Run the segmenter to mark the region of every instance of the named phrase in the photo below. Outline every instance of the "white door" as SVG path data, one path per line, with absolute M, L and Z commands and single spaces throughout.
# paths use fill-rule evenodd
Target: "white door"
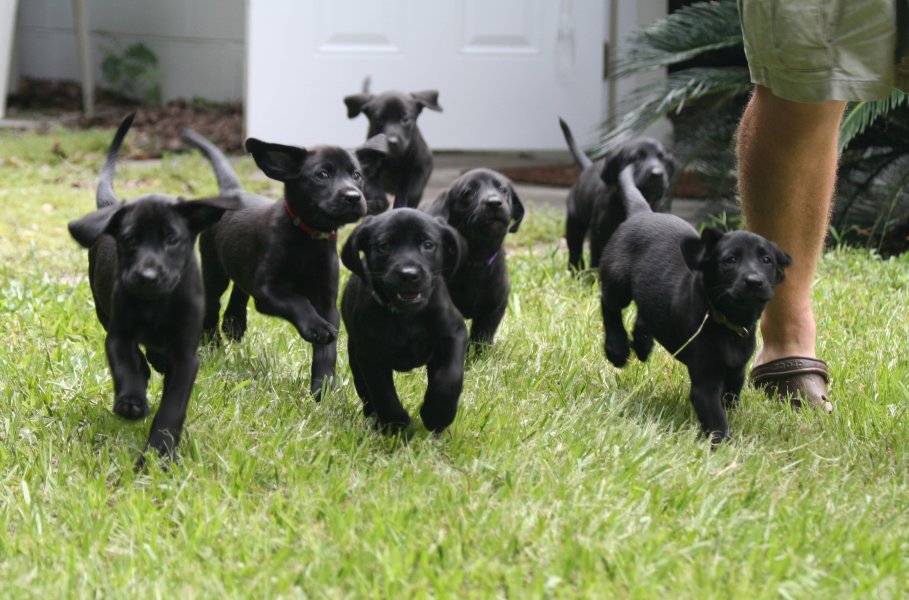
M 417 123 L 433 149 L 565 149 L 557 117 L 566 117 L 580 141 L 587 141 L 603 116 L 603 50 L 606 0 L 249 0 L 247 119 L 247 133 L 266 140 L 301 145 L 325 143 L 353 146 L 363 141 L 368 125 L 363 115 L 348 121 L 342 97 L 359 92 L 365 76 L 371 76 L 371 92 L 437 89 L 443 112 L 424 111 Z

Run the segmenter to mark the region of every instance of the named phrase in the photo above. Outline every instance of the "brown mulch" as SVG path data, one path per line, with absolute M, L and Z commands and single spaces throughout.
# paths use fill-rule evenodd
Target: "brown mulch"
M 558 165 L 554 166 L 524 167 L 512 167 L 498 168 L 497 170 L 514 182 L 521 183 L 567 187 L 573 185 L 581 171 L 577 166 L 565 166 Z
M 90 119 L 81 114 L 81 88 L 78 82 L 22 78 L 16 92 L 9 97 L 7 116 L 12 119 L 32 119 L 41 121 L 46 126 L 55 123 L 80 129 L 100 127 L 116 128 L 125 116 L 135 110 L 137 114 L 129 134 L 129 143 L 124 158 L 135 159 L 159 158 L 164 152 L 187 151 L 179 137 L 180 127 L 189 127 L 199 132 L 228 154 L 243 154 L 243 115 L 241 102 L 219 103 L 200 101 L 172 100 L 160 106 L 144 106 L 102 89 L 95 90 L 95 116 Z

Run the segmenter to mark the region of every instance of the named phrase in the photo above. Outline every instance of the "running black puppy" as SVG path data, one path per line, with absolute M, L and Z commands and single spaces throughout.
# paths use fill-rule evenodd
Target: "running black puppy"
M 675 170 L 675 160 L 660 142 L 652 138 L 644 137 L 629 141 L 608 153 L 604 158 L 593 162 L 579 149 L 567 124 L 560 118 L 560 123 L 568 148 L 582 172 L 570 191 L 567 200 L 566 236 L 569 252 L 569 268 L 575 272 L 584 269 L 583 244 L 589 230 L 590 268 L 597 268 L 607 242 L 615 230 L 626 219 L 625 208 L 620 195 L 617 176 L 627 165 L 634 165 L 634 181 L 653 211 L 659 211 Z
M 424 108 L 437 111 L 443 111 L 438 102 L 438 92 L 434 90 L 406 93 L 390 91 L 375 95 L 368 92 L 369 84 L 367 79 L 360 94 L 351 95 L 344 98 L 349 118 L 354 118 L 362 112 L 369 120 L 368 138 L 385 133 L 388 145 L 388 157 L 368 173 L 366 196 L 369 214 L 378 214 L 388 209 L 387 193 L 395 194 L 394 208 L 417 207 L 433 169 L 432 153 L 415 122 Z
M 431 215 L 442 217 L 462 235 L 467 244 L 467 254 L 456 274 L 447 285 L 455 305 L 465 318 L 471 319 L 470 341 L 472 346 L 491 344 L 507 307 L 509 284 L 503 241 L 507 233 L 517 231 L 524 217 L 524 207 L 510 180 L 496 171 L 482 168 L 469 171 L 454 181 L 451 187 L 421 208 Z
M 310 391 L 320 400 L 322 387 L 334 377 L 337 349 L 336 339 L 340 322 L 336 304 L 339 274 L 336 231 L 340 226 L 359 220 L 366 213 L 361 162 L 371 164 L 383 157 L 386 150 L 384 136 L 373 137 L 353 153 L 336 146 L 316 146 L 308 149 L 248 139 L 245 146 L 267 177 L 284 182 L 284 199 L 278 202 L 244 191 L 223 154 L 212 144 L 195 132 L 184 130 L 182 134 L 185 141 L 201 150 L 212 164 L 222 194 L 233 194 L 240 198 L 241 208 L 229 215 L 201 236 L 200 245 L 206 300 L 204 331 L 210 339 L 216 340 L 221 297 L 231 280 L 233 286 L 222 324 L 223 331 L 231 340 L 240 340 L 246 331 L 248 298 L 252 295 L 258 312 L 287 319 L 313 348 Z
M 628 166 L 620 175 L 620 194 L 626 204 L 628 219 L 620 225 L 605 249 L 600 269 L 602 290 L 601 302 L 605 329 L 605 348 L 608 361 L 621 368 L 630 356 L 629 341 L 622 320 L 622 311 L 633 299 L 638 307 L 632 343 L 639 360 L 646 360 L 652 348 L 654 338 L 687 367 L 691 381 L 690 399 L 703 429 L 716 444 L 729 436 L 724 406 L 734 406 L 743 384 L 746 364 L 755 349 L 755 325 L 776 286 L 784 280 L 784 268 L 791 264 L 791 258 L 775 244 L 758 235 L 743 231 L 724 233 L 708 227 L 699 237 L 693 227 L 674 215 L 652 213 L 646 201 L 634 185 L 633 167 Z
M 393 371 L 407 371 L 427 365 L 428 384 L 420 414 L 426 428 L 434 432 L 441 432 L 454 420 L 462 387 L 467 336 L 465 322 L 451 300 L 445 282 L 457 269 L 462 250 L 457 232 L 440 220 L 413 209 L 404 208 L 366 219 L 353 231 L 343 247 L 341 259 L 352 274 L 342 294 L 341 311 L 348 334 L 348 354 L 355 385 L 367 417 L 375 416 L 380 430 L 392 432 L 403 429 L 410 423 L 410 416 L 401 404 L 394 386 Z
M 131 114 L 121 124 L 112 142 L 100 177 L 96 195 L 97 210 L 69 224 L 69 231 L 75 240 L 89 249 L 89 278 L 97 315 L 107 334 L 105 346 L 113 380 L 115 396 L 113 412 L 132 421 L 146 416 L 150 411 L 146 395 L 150 371 L 148 363 L 164 375 L 164 389 L 159 408 L 155 416 L 146 448 L 155 450 L 163 456 L 172 455 L 179 441 L 198 367 L 196 352 L 202 328 L 203 292 L 199 268 L 194 252 L 194 243 L 198 233 L 218 220 L 224 212 L 238 206 L 237 198 L 214 198 L 189 202 L 157 194 L 143 196 L 127 203 L 119 201 L 112 188 L 119 148 L 136 114 Z M 145 356 L 140 349 L 140 344 L 145 346 Z M 144 464 L 144 452 L 138 465 Z

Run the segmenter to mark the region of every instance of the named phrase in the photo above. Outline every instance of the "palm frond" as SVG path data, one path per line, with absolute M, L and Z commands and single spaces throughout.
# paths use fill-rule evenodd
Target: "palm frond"
M 707 52 L 743 45 L 736 0 L 724 0 L 719 2 L 704 2 L 689 6 L 669 15 L 650 26 L 635 32 L 629 37 L 631 48 L 627 56 L 617 62 L 616 73 L 618 77 L 686 61 Z
M 895 88 L 889 97 L 883 100 L 858 102 L 852 103 L 847 107 L 840 129 L 839 148 L 841 152 L 850 145 L 853 139 L 864 131 L 880 117 L 886 115 L 898 107 L 909 104 L 909 95 Z
M 737 100 L 707 98 L 690 106 L 672 119 L 674 143 L 671 148 L 679 161 L 680 170 L 696 173 L 699 182 L 703 184 L 709 197 L 715 200 L 722 198 L 730 199 L 734 196 L 736 159 L 734 149 L 735 132 L 747 98 L 743 96 Z
M 591 150 L 595 156 L 599 157 L 618 145 L 641 133 L 660 118 L 679 112 L 689 103 L 707 97 L 722 102 L 748 93 L 752 87 L 747 69 L 728 67 L 724 68 L 691 68 L 671 74 L 667 77 L 636 89 L 622 101 L 620 121 L 612 128 L 606 122 L 600 127 L 607 133 L 600 138 Z

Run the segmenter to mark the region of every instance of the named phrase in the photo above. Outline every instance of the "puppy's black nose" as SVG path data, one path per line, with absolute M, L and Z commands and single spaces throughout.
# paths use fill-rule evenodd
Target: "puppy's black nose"
M 502 204 L 502 199 L 498 195 L 494 195 L 485 199 L 485 205 L 490 208 L 499 208 Z
M 658 177 L 662 176 L 665 172 L 664 168 L 660 166 L 657 166 L 650 169 L 650 176 L 653 177 Z
M 416 267 L 411 265 L 407 265 L 399 268 L 398 273 L 402 280 L 410 282 L 416 281 L 419 277 L 419 269 Z
M 764 283 L 764 279 L 759 275 L 753 274 L 745 277 L 745 282 L 747 287 L 751 289 L 758 289 L 762 287 Z
M 160 278 L 160 274 L 159 270 L 151 267 L 144 267 L 138 271 L 137 275 L 137 279 L 142 283 L 147 284 L 152 284 L 157 282 Z
M 386 140 L 388 145 L 392 146 L 396 146 L 400 143 L 400 139 L 399 137 L 395 135 L 390 135 L 392 136 L 387 136 Z
M 351 204 L 358 204 L 362 199 L 362 195 L 359 190 L 353 189 L 349 189 L 344 192 L 342 196 L 347 203 Z

